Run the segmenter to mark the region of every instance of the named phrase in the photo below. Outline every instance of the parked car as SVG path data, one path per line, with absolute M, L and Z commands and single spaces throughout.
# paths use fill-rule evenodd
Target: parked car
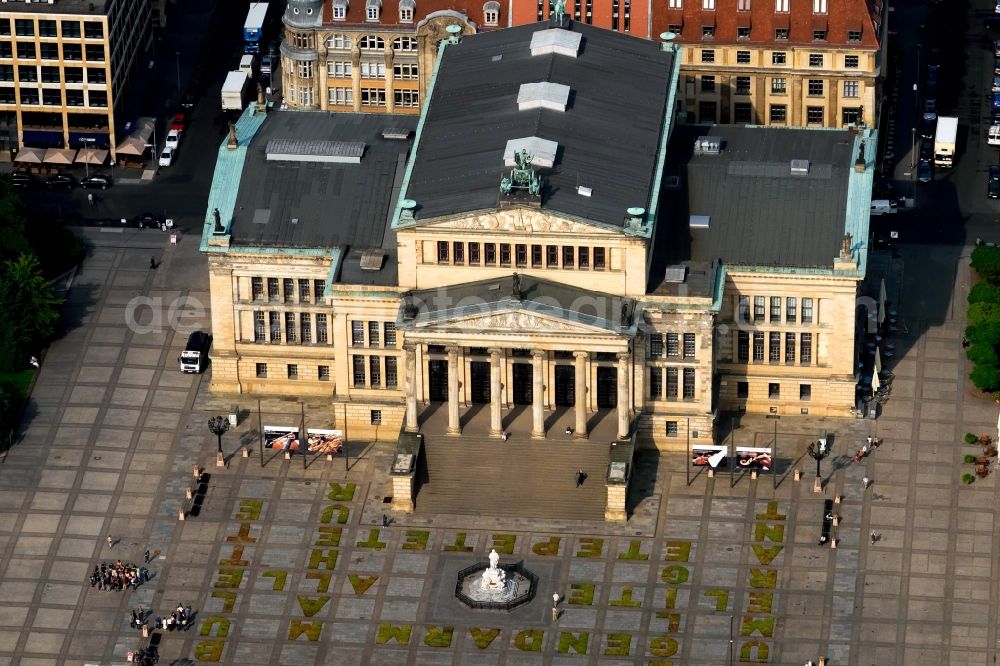
M 175 153 L 175 148 L 170 146 L 166 146 L 161 153 L 159 159 L 159 166 L 163 167 L 167 167 L 171 166 Z
M 995 5 L 995 13 L 1000 14 L 1000 0 L 996 0 Z
M 176 130 L 183 132 L 187 126 L 187 114 L 183 112 L 179 112 L 173 115 L 169 128 L 171 130 Z
M 168 134 L 165 140 L 165 145 L 176 150 L 178 148 L 181 135 L 181 131 L 177 129 L 171 129 Z
M 919 157 L 920 161 L 933 159 L 933 143 L 929 141 L 922 141 L 920 145 Z
M 112 185 L 112 181 L 110 177 L 103 175 L 94 175 L 80 179 L 80 187 L 87 189 L 99 189 L 104 190 Z
M 921 159 L 918 164 L 917 174 L 918 176 L 918 180 L 925 183 L 933 180 L 933 171 L 931 161 L 927 159 Z
M 932 98 L 927 98 L 929 99 L 925 99 L 924 106 L 924 114 L 934 114 L 936 117 L 936 99 Z
M 988 184 L 987 194 L 989 198 L 994 199 L 1000 198 L 1000 165 L 992 165 L 989 167 Z
M 11 176 L 12 185 L 16 188 L 27 188 L 32 187 L 35 181 L 34 177 L 27 173 L 13 173 Z
M 937 118 L 936 114 L 924 113 L 922 118 L 920 134 L 921 137 L 926 140 L 932 140 L 936 129 L 936 122 Z
M 163 223 L 163 219 L 159 216 L 149 213 L 142 213 L 134 218 L 133 222 L 140 228 L 161 227 Z
M 994 56 L 994 66 L 993 71 L 995 75 L 1000 75 L 1000 57 L 996 56 Z
M 272 70 L 272 65 L 274 61 L 274 57 L 271 54 L 265 55 L 261 58 L 260 67 L 259 71 L 261 75 L 270 75 Z
M 68 190 L 74 187 L 76 183 L 75 178 L 69 175 L 58 175 L 49 177 L 46 181 L 46 186 L 50 189 L 59 189 Z
M 992 94 L 992 108 L 995 110 L 1000 110 L 1000 92 L 996 92 Z
M 1000 124 L 992 124 L 988 130 L 987 137 L 987 143 L 990 145 L 1000 145 Z

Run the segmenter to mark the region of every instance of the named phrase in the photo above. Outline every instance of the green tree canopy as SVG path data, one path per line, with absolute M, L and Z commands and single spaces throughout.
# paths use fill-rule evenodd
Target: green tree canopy
M 13 259 L 30 250 L 29 244 L 27 239 L 24 219 L 22 215 L 22 204 L 21 200 L 13 188 L 9 177 L 1 177 L 0 182 L 0 261 Z
M 966 328 L 965 335 L 972 343 L 987 343 L 993 345 L 1000 343 L 1000 322 L 992 321 L 973 326 L 971 325 Z
M 970 373 L 970 378 L 975 386 L 981 390 L 988 391 L 1000 387 L 1000 369 L 994 366 L 984 365 L 979 365 Z
M 985 343 L 975 343 L 967 351 L 967 358 L 977 366 L 981 365 L 996 366 L 1000 363 L 1000 359 L 993 344 Z
M 967 320 L 970 326 L 977 326 L 981 324 L 996 322 L 1000 322 L 1000 303 L 980 302 L 970 304 L 967 314 Z
M 973 286 L 968 295 L 969 304 L 982 302 L 995 303 L 1000 303 L 1000 286 L 986 282 L 980 282 Z
M 980 245 L 974 249 L 971 255 L 971 264 L 978 274 L 987 280 L 994 283 L 1000 282 L 1000 248 L 994 246 Z
M 61 302 L 55 295 L 52 285 L 43 277 L 37 257 L 29 253 L 23 253 L 15 259 L 4 261 L 0 267 L 0 311 L 9 315 L 0 330 L 0 369 L 15 370 L 27 361 L 23 357 L 28 351 L 45 343 L 54 334 Z

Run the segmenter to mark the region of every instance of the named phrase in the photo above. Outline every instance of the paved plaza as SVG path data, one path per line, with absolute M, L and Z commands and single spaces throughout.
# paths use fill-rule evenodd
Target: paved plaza
M 293 461 L 258 447 L 256 405 L 240 405 L 240 425 L 223 439 L 229 466 L 215 468 L 215 437 L 205 428 L 208 415 L 229 413 L 233 398 L 208 394 L 206 377 L 180 374 L 175 359 L 187 336 L 168 323 L 207 327 L 204 263 L 188 238 L 169 248 L 161 234 L 95 234 L 96 245 L 76 277 L 67 308 L 71 329 L 48 350 L 34 388 L 23 436 L 0 464 L 0 665 L 123 664 L 129 651 L 153 643 L 163 664 L 650 664 L 803 663 L 826 656 L 829 664 L 993 664 L 997 646 L 998 592 L 992 563 L 1000 550 L 996 528 L 996 474 L 962 486 L 964 432 L 996 433 L 997 406 L 970 391 L 961 352 L 961 312 L 969 278 L 965 264 L 935 266 L 927 250 L 882 263 L 898 305 L 911 333 L 899 337 L 892 398 L 879 421 L 782 419 L 778 428 L 781 456 L 789 461 L 775 484 L 771 476 L 688 474 L 685 455 L 644 453 L 639 462 L 651 481 L 635 491 L 635 516 L 627 525 L 464 515 L 397 515 L 383 528 L 391 446 L 352 442 L 349 459 Z M 540 578 L 534 601 L 508 614 L 464 609 L 454 599 L 456 573 L 496 549 L 504 563 L 520 561 Z M 100 591 L 85 580 L 95 565 L 120 559 L 140 563 L 149 549 L 151 580 L 131 592 Z M 129 612 L 138 605 L 164 616 L 180 602 L 196 611 L 191 628 L 144 637 L 129 627 Z M 822 432 L 833 432 L 833 455 L 824 461 L 825 493 L 812 494 L 813 461 L 804 455 L 805 444 Z M 762 443 L 772 436 L 773 420 L 745 419 L 735 434 L 738 444 Z M 826 503 L 834 499 L 836 548 L 817 544 Z M 851 459 L 859 441 L 875 429 L 886 442 L 860 465 Z M 264 412 L 298 414 L 297 401 L 264 402 Z M 309 425 L 328 425 L 323 405 L 307 405 Z M 910 275 L 902 267 L 919 261 L 931 269 Z M 203 484 L 194 483 L 194 465 L 205 467 Z M 559 594 L 558 619 L 552 618 L 552 593 Z M 163 261 L 150 271 L 150 254 Z M 195 490 L 194 510 L 184 491 Z

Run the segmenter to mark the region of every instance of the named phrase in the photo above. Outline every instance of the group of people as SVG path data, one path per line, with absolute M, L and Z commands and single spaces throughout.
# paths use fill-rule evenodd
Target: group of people
M 141 608 L 136 608 L 131 611 L 130 627 L 134 629 L 140 629 L 145 623 L 146 612 Z
M 96 587 L 100 590 L 106 590 L 121 591 L 128 587 L 135 589 L 147 579 L 147 570 L 132 563 L 117 560 L 112 564 L 102 562 L 99 566 L 95 565 L 89 579 L 92 587 Z
M 177 607 L 169 616 L 163 617 L 158 616 L 155 618 L 156 622 L 156 628 L 161 628 L 170 631 L 187 629 L 193 618 L 192 612 L 190 607 L 186 607 L 179 603 Z

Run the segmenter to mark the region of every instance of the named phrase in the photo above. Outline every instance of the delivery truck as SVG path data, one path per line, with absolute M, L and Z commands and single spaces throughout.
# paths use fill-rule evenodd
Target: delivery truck
M 211 340 L 209 335 L 202 331 L 193 331 L 189 337 L 186 346 L 178 358 L 179 365 L 182 372 L 187 373 L 200 373 L 206 368 L 208 352 Z
M 937 120 L 937 128 L 935 133 L 934 146 L 934 163 L 936 167 L 943 168 L 951 168 L 953 165 L 957 135 L 958 123 L 958 117 L 951 117 L 939 116 Z
M 221 102 L 223 111 L 231 111 L 240 112 L 245 108 L 251 86 L 251 81 L 244 71 L 236 70 L 228 73 L 221 91 Z

